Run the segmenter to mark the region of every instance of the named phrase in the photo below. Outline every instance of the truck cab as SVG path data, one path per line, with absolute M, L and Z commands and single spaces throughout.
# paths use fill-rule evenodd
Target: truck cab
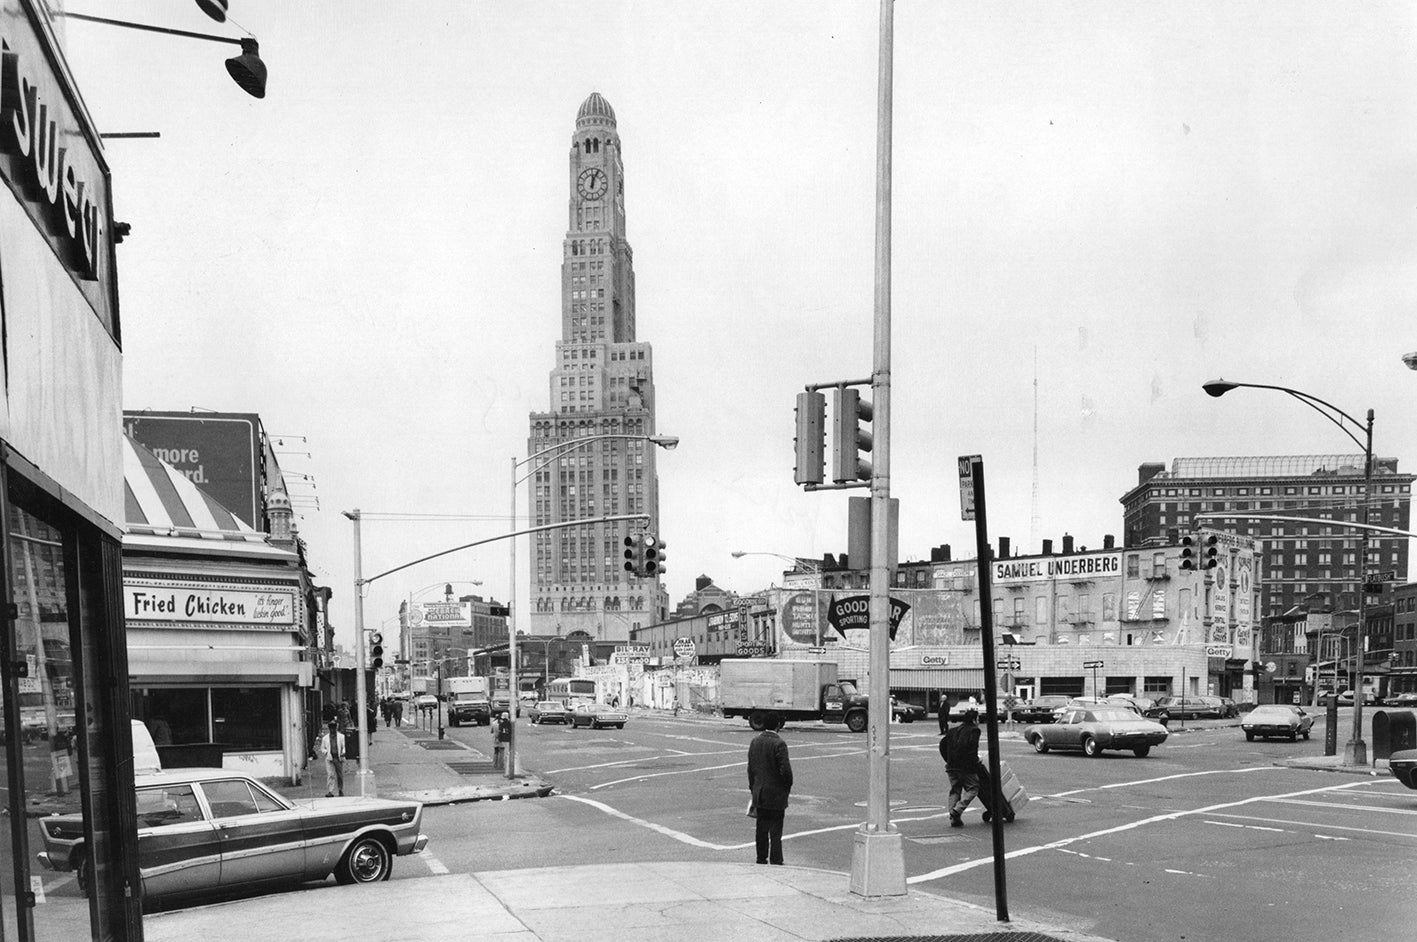
M 854 681 L 843 680 L 824 685 L 821 694 L 822 721 L 832 723 L 844 722 L 854 732 L 859 732 L 865 729 L 867 722 L 867 697 L 859 693 Z

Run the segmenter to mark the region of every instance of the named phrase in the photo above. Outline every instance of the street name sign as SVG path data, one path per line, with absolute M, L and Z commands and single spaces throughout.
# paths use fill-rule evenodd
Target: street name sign
M 1083 669 L 1102 669 L 1104 665 L 1103 660 L 1092 660 L 1083 662 Z

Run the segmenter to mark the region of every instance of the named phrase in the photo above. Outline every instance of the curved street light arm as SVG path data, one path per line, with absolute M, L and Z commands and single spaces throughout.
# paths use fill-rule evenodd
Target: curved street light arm
M 494 536 L 451 548 L 411 561 L 370 577 L 359 579 L 356 583 L 361 589 L 374 581 L 424 562 L 466 549 L 522 535 L 575 526 L 598 524 L 618 521 L 647 519 L 647 514 L 625 514 L 567 521 L 499 534 Z

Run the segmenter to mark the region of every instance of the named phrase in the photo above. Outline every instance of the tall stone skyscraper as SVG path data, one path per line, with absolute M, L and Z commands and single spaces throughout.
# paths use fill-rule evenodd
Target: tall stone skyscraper
M 655 435 L 655 401 L 651 346 L 636 340 L 635 284 L 632 251 L 626 239 L 623 163 L 614 110 L 599 93 L 592 93 L 579 107 L 569 155 L 568 230 L 563 244 L 561 330 L 550 375 L 550 409 L 530 415 L 529 456 L 565 444 L 528 466 L 535 469 L 527 483 L 532 525 L 631 513 L 648 514 L 648 526 L 626 522 L 559 529 L 532 536 L 531 631 L 538 636 L 582 633 L 592 639 L 627 640 L 630 630 L 662 620 L 668 600 L 657 578 L 637 578 L 624 569 L 624 537 L 646 530 L 659 536 L 656 445 L 627 438 L 607 438 L 573 446 L 574 440 L 603 435 L 642 436 Z

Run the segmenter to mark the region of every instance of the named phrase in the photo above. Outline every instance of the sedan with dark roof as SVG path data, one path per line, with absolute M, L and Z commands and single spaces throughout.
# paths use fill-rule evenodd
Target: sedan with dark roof
M 1417 789 L 1417 750 L 1400 750 L 1392 753 L 1390 757 L 1390 770 L 1393 776 L 1408 788 Z
M 339 884 L 365 884 L 389 880 L 395 856 L 419 853 L 429 840 L 420 832 L 421 802 L 362 798 L 312 798 L 292 802 L 251 777 L 223 769 L 178 769 L 137 776 L 135 794 L 138 852 L 143 894 L 147 900 L 222 894 L 232 890 L 324 880 L 333 873 Z M 81 814 L 62 814 L 37 819 L 45 848 L 37 857 L 48 870 L 77 873 L 80 889 L 88 892 L 91 864 Z

